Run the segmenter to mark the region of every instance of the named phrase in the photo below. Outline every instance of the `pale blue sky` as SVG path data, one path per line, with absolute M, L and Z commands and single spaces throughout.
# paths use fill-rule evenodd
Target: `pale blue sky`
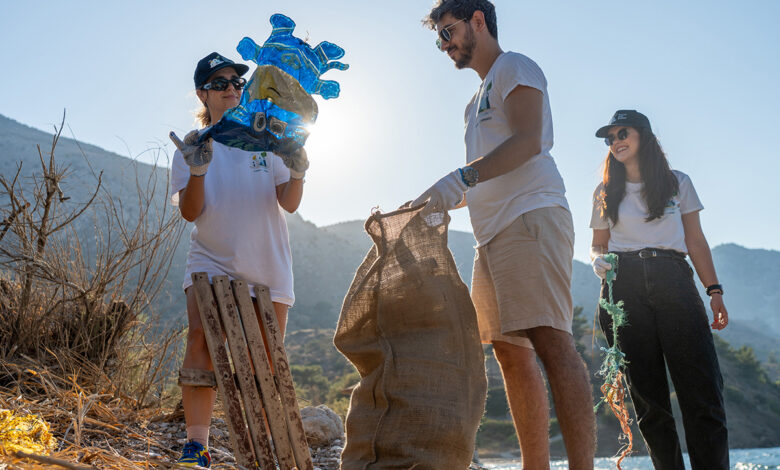
M 0 73 L 0 114 L 48 131 L 67 107 L 68 124 L 77 138 L 123 155 L 147 160 L 153 153 L 144 150 L 161 145 L 170 153 L 172 146 L 166 136 L 171 129 L 182 135 L 192 128 L 198 103 L 191 89 L 195 62 L 214 49 L 238 61 L 236 45 L 245 35 L 262 44 L 270 32 L 269 17 L 278 11 L 297 22 L 296 36 L 307 37 L 312 45 L 326 39 L 345 48 L 349 71 L 330 71 L 322 77 L 341 82 L 341 98 L 320 101 L 320 116 L 307 145 L 311 162 L 300 215 L 318 225 L 366 218 L 375 205 L 387 212 L 418 195 L 441 176 L 464 163 L 463 108 L 480 83 L 474 71 L 456 71 L 449 59 L 434 48 L 434 34 L 419 24 L 431 4 L 428 0 L 382 2 L 362 0 L 305 1 L 289 0 L 284 2 L 52 1 L 4 2 L 0 8 L 0 40 L 4 73 Z M 504 49 L 522 52 L 536 61 L 547 75 L 555 130 L 554 156 L 566 184 L 577 236 L 575 258 L 585 260 L 588 253 L 590 200 L 607 147 L 592 135 L 619 108 L 635 108 L 648 115 L 673 167 L 689 174 L 704 204 L 703 227 L 712 246 L 731 241 L 750 247 L 780 250 L 780 153 L 777 146 L 780 67 L 780 0 L 715 1 L 592 2 L 496 0 L 500 43 Z M 466 210 L 453 211 L 453 229 L 471 230 Z

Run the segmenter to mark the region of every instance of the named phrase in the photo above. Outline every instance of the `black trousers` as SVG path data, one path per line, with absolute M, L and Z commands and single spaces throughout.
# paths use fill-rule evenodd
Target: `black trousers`
M 729 461 L 726 420 L 722 391 L 723 383 L 705 308 L 694 284 L 693 271 L 683 256 L 672 252 L 646 249 L 639 252 L 619 253 L 617 277 L 613 284 L 613 301 L 623 300 L 628 324 L 618 329 L 618 347 L 626 354 L 629 391 L 636 411 L 639 428 L 656 469 L 669 470 L 684 469 L 681 450 L 672 412 L 667 376 L 667 367 L 675 389 L 682 414 L 688 452 L 693 470 L 729 470 Z M 600 307 L 599 323 L 612 347 L 611 317 Z M 602 298 L 609 299 L 606 283 L 602 282 Z

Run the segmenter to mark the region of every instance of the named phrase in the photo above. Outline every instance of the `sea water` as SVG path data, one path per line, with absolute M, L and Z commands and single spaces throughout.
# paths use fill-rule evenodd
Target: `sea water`
M 780 447 L 773 448 L 751 449 L 730 449 L 731 470 L 780 470 Z M 645 456 L 625 458 L 621 464 L 622 470 L 653 470 L 653 466 L 649 457 Z M 492 459 L 485 459 L 482 465 L 492 470 L 521 470 L 519 462 L 515 461 Z M 596 458 L 594 466 L 595 470 L 612 470 L 616 469 L 617 458 Z M 568 470 L 568 463 L 564 460 L 551 462 L 551 469 L 560 470 Z M 690 469 L 688 455 L 684 453 L 685 468 Z

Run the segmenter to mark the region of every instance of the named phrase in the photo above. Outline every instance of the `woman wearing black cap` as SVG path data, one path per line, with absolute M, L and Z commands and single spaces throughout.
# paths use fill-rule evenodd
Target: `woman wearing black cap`
M 187 221 L 194 222 L 183 287 L 186 293 L 189 328 L 180 379 L 188 439 L 178 463 L 188 466 L 210 467 L 208 448 L 209 427 L 216 393 L 205 378 L 213 377 L 213 370 L 192 285 L 191 273 L 206 272 L 208 276 L 223 275 L 246 281 L 252 292 L 255 285 L 268 285 L 282 335 L 286 326 L 287 311 L 294 301 L 290 250 L 287 228 L 282 209 L 292 214 L 301 202 L 304 173 L 288 169 L 278 155 L 265 151 L 252 152 L 224 145 L 209 138 L 202 142 L 197 141 L 206 128 L 188 133 L 183 142 L 171 134 L 178 148 L 172 161 L 171 178 L 172 201 Z M 198 117 L 204 127 L 216 124 L 226 111 L 238 105 L 246 81 L 240 77 L 248 71 L 247 65 L 237 64 L 215 52 L 199 60 L 194 77 L 196 93 L 204 108 Z
M 691 269 L 685 258 L 688 254 L 707 293 L 714 318 L 710 328 L 721 331 L 728 323 L 728 314 L 723 302 L 723 288 L 718 282 L 710 250 L 700 224 L 699 212 L 703 207 L 688 176 L 670 167 L 647 118 L 635 110 L 621 110 L 616 112 L 609 124 L 599 129 L 595 135 L 604 139 L 610 148 L 604 164 L 603 180 L 595 190 L 590 227 L 594 230 L 591 253 L 593 270 L 602 280 L 613 267 L 602 255 L 609 252 L 618 254 L 613 290 L 614 302 L 623 301 L 628 323 L 618 328 L 618 347 L 625 354 L 627 379 L 639 427 L 655 467 L 659 469 L 684 469 L 681 450 L 672 413 L 667 377 L 667 366 L 682 410 L 685 435 L 692 469 L 729 469 L 726 420 L 722 394 L 722 378 L 705 309 L 694 283 Z M 599 323 L 612 347 L 612 320 L 606 310 L 599 308 Z M 606 283 L 602 282 L 602 298 L 608 298 Z

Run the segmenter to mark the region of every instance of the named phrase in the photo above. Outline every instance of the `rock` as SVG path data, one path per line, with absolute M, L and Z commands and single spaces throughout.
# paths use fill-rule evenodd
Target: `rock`
M 344 435 L 344 427 L 341 418 L 334 412 L 325 405 L 320 405 L 316 407 L 306 407 L 301 410 L 301 416 L 307 440 L 310 446 L 315 447 L 321 447 L 326 446 L 338 439 L 343 439 Z

